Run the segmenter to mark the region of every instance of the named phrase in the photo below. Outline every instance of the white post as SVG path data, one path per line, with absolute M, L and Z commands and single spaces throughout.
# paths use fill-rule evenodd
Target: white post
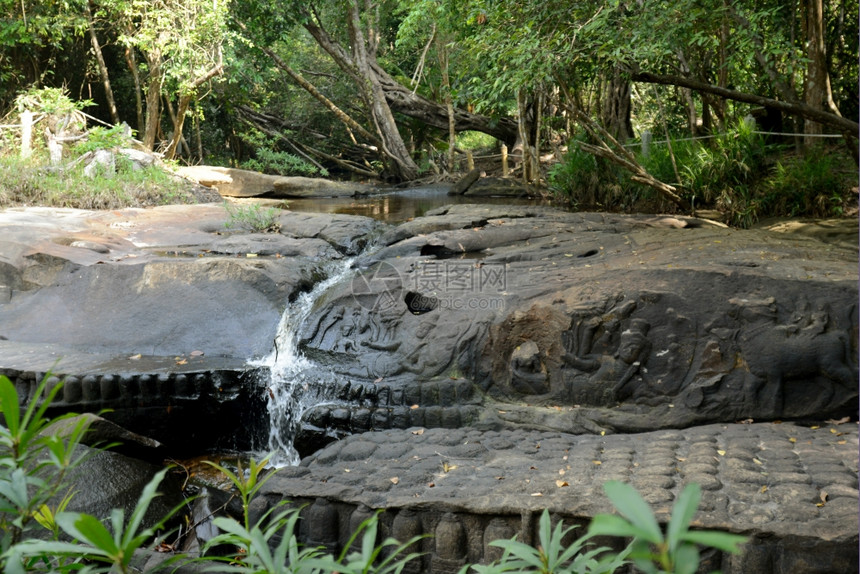
M 651 131 L 646 129 L 641 132 L 641 153 L 644 158 L 648 158 L 650 155 L 650 147 L 652 140 L 652 135 Z
M 506 145 L 502 144 L 501 148 L 502 170 L 502 176 L 507 178 L 508 172 L 508 149 Z
M 26 159 L 30 157 L 31 153 L 32 126 L 33 124 L 33 111 L 25 110 L 20 114 L 21 128 L 21 158 Z

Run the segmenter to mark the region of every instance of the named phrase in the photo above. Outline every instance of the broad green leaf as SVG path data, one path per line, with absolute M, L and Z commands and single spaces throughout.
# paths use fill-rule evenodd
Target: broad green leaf
M 19 512 L 25 509 L 29 506 L 30 502 L 28 491 L 28 478 L 26 473 L 22 468 L 17 468 L 10 474 L 8 479 L 0 481 L 0 495 L 6 498 L 13 505 L 17 508 Z
M 674 553 L 673 559 L 675 570 L 675 574 L 695 574 L 698 569 L 700 556 L 697 548 L 692 544 L 681 544 Z
M 674 552 L 677 548 L 681 535 L 686 532 L 693 517 L 697 509 L 701 496 L 701 489 L 698 484 L 689 484 L 684 489 L 676 501 L 673 507 L 670 522 L 668 526 L 666 540 L 670 553 Z
M 137 535 L 140 524 L 153 499 L 159 495 L 157 489 L 165 476 L 169 469 L 165 468 L 157 473 L 147 484 L 140 496 L 138 503 L 133 511 L 125 528 L 124 535 L 122 539 L 124 545 L 133 537 Z M 165 520 L 170 517 L 164 517 Z
M 4 416 L 9 433 L 14 436 L 18 434 L 20 421 L 20 414 L 19 410 L 20 406 L 19 398 L 18 394 L 10 380 L 4 376 L 0 376 L 0 410 Z
M 635 489 L 630 485 L 617 481 L 610 481 L 604 484 L 604 489 L 610 500 L 619 512 L 629 520 L 642 533 L 638 536 L 654 544 L 660 543 L 663 538 L 662 533 L 654 515 L 650 508 Z
M 56 522 L 65 532 L 74 538 L 91 545 L 100 552 L 98 553 L 113 560 L 119 557 L 120 550 L 111 534 L 103 524 L 96 518 L 90 515 L 72 512 L 64 512 L 56 515 Z
M 650 533 L 637 527 L 627 520 L 617 515 L 599 514 L 594 517 L 589 525 L 588 532 L 589 536 L 599 536 L 603 535 L 635 538 L 644 540 L 648 540 Z
M 531 546 L 515 540 L 514 538 L 509 540 L 499 540 L 491 542 L 490 544 L 504 549 L 506 554 L 516 557 L 519 562 L 511 561 L 513 563 L 517 563 L 519 567 L 529 566 L 535 568 L 540 569 L 543 564 L 537 550 Z
M 712 547 L 722 551 L 737 554 L 740 552 L 739 545 L 746 542 L 747 538 L 743 536 L 717 531 L 688 531 L 682 535 L 682 540 L 699 544 L 703 546 Z

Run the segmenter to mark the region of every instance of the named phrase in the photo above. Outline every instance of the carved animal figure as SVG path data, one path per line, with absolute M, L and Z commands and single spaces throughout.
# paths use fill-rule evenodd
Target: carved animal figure
M 783 329 L 775 329 L 744 338 L 741 342 L 743 355 L 751 374 L 760 379 L 754 390 L 757 399 L 769 405 L 775 416 L 781 415 L 784 409 L 784 383 L 788 380 L 808 380 L 811 385 L 816 377 L 823 376 L 849 389 L 857 389 L 858 371 L 849 358 L 848 340 L 845 333 L 836 330 L 826 331 L 827 314 L 815 314 L 810 325 L 791 335 Z

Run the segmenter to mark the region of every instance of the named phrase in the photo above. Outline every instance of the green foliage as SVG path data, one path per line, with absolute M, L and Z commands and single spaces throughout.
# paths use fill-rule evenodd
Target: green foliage
M 237 550 L 225 557 L 213 556 L 196 560 L 207 564 L 206 571 L 223 572 L 252 573 L 265 572 L 273 574 L 288 573 L 322 573 L 327 571 L 322 567 L 311 566 L 311 562 L 319 560 L 322 562 L 323 552 L 317 548 L 301 547 L 297 539 L 297 530 L 300 510 L 290 509 L 275 513 L 268 525 L 256 524 L 249 528 L 243 526 L 233 518 L 217 517 L 213 523 L 223 532 L 208 542 L 203 549 L 203 555 L 209 554 L 214 548 L 226 546 Z M 273 549 L 269 543 L 279 540 Z
M 457 137 L 456 144 L 458 148 L 468 150 L 477 150 L 493 148 L 496 144 L 495 138 L 481 132 L 473 131 L 465 131 L 458 134 Z
M 47 571 L 57 571 L 68 572 L 80 569 L 79 561 L 102 563 L 104 568 L 89 568 L 93 572 L 119 572 L 126 574 L 132 571 L 131 564 L 135 551 L 151 540 L 164 524 L 182 505 L 174 509 L 154 525 L 147 528 L 141 528 L 144 516 L 151 503 L 158 494 L 157 489 L 169 469 L 164 469 L 155 475 L 142 492 L 135 508 L 127 522 L 121 509 L 111 510 L 110 529 L 94 516 L 75 512 L 59 512 L 56 517 L 56 523 L 74 542 L 57 541 L 25 540 L 10 550 L 6 573 L 15 574 L 36 570 L 38 564 L 45 564 Z M 26 570 L 22 566 L 31 557 L 36 557 L 39 561 L 31 562 Z
M 415 537 L 403 543 L 389 538 L 378 544 L 378 517 L 381 511 L 378 512 L 363 522 L 352 536 L 338 559 L 325 568 L 327 572 L 340 572 L 344 574 L 383 574 L 400 573 L 408 562 L 420 556 L 417 552 L 404 555 L 405 551 L 423 537 Z M 357 541 L 360 535 L 360 543 Z
M 52 115 L 64 115 L 78 112 L 87 107 L 95 105 L 92 100 L 73 101 L 68 95 L 68 90 L 64 88 L 53 88 L 49 87 L 41 88 L 31 87 L 18 95 L 15 99 L 15 106 L 19 112 L 27 110 L 34 112 Z
M 673 507 L 670 521 L 664 534 L 650 508 L 632 486 L 616 481 L 609 481 L 604 486 L 607 496 L 621 515 L 600 514 L 594 517 L 589 527 L 589 536 L 613 536 L 632 538 L 630 557 L 637 568 L 647 574 L 693 574 L 697 571 L 700 559 L 698 545 L 712 547 L 728 553 L 739 553 L 738 546 L 746 541 L 745 537 L 717 531 L 694 531 L 689 528 L 701 497 L 701 488 L 694 484 L 686 486 Z
M 513 539 L 493 541 L 491 545 L 504 549 L 504 553 L 499 562 L 485 566 L 474 565 L 470 568 L 479 574 L 499 574 L 509 572 L 552 574 L 605 574 L 612 573 L 627 564 L 626 557 L 629 552 L 629 548 L 618 554 L 612 553 L 608 547 L 602 547 L 587 549 L 588 542 L 592 535 L 588 534 L 566 544 L 565 539 L 576 527 L 564 527 L 562 522 L 557 523 L 553 529 L 548 511 L 544 510 L 539 521 L 538 544 L 536 548 Z M 468 572 L 469 566 L 461 570 L 461 574 Z
M 216 463 L 209 461 L 203 461 L 207 464 L 211 466 L 228 478 L 235 488 L 241 500 L 244 512 L 244 526 L 246 529 L 250 527 L 250 522 L 248 513 L 248 509 L 251 499 L 265 484 L 275 473 L 269 473 L 264 475 L 264 471 L 269 463 L 271 455 L 264 458 L 258 463 L 253 458 L 249 460 L 249 465 L 247 471 L 243 470 L 240 462 L 236 472 Z
M 585 205 L 594 205 L 600 203 L 599 197 L 601 184 L 601 178 L 596 157 L 584 151 L 577 145 L 576 141 L 572 141 L 563 161 L 552 166 L 548 173 L 547 179 L 550 190 L 556 195 L 569 199 L 574 206 Z
M 228 214 L 228 219 L 225 223 L 225 227 L 229 229 L 237 228 L 253 232 L 277 232 L 280 228 L 278 221 L 280 210 L 276 208 L 265 208 L 255 203 L 243 205 L 234 204 L 224 201 L 224 207 Z
M 79 154 L 83 154 L 92 151 L 103 150 L 113 150 L 124 147 L 130 146 L 131 140 L 127 126 L 119 125 L 110 128 L 96 127 L 92 128 L 88 133 L 86 139 L 78 143 L 75 147 L 75 151 Z
M 728 132 L 706 140 L 673 142 L 671 148 L 664 142 L 652 143 L 648 157 L 639 152 L 634 155 L 641 166 L 657 179 L 677 186 L 682 196 L 699 209 L 718 209 L 725 223 L 746 229 L 764 216 L 841 216 L 850 199 L 852 183 L 856 183 L 856 169 L 844 169 L 853 165 L 841 152 L 814 147 L 804 156 L 796 156 L 772 144 L 767 144 L 752 126 L 740 121 Z M 563 161 L 551 168 L 548 175 L 549 188 L 558 196 L 577 206 L 619 210 L 632 209 L 640 199 L 650 203 L 646 208 L 657 212 L 660 199 L 653 191 L 631 180 L 628 171 L 583 152 L 573 140 Z
M 416 538 L 401 544 L 390 538 L 378 544 L 378 512 L 360 525 L 337 558 L 317 548 L 304 547 L 296 540 L 301 509 L 278 507 L 268 512 L 255 524 L 250 524 L 249 509 L 251 499 L 277 471 L 265 472 L 270 456 L 258 462 L 251 459 L 245 473 L 241 467 L 235 473 L 219 464 L 207 462 L 231 480 L 242 503 L 244 525 L 230 517 L 218 517 L 213 522 L 222 532 L 206 543 L 203 549 L 204 557 L 193 561 L 207 563 L 206 571 L 252 573 L 265 572 L 269 574 L 292 573 L 318 573 L 339 572 L 345 574 L 387 574 L 400 572 L 405 564 L 418 555 L 413 553 L 404 555 L 406 549 L 416 542 Z M 236 549 L 225 556 L 212 555 L 211 550 L 224 547 Z
M 824 217 L 842 216 L 851 193 L 850 188 L 857 183 L 856 172 L 841 172 L 837 155 L 817 146 L 803 156 L 787 155 L 778 160 L 763 187 L 764 195 L 761 201 L 764 209 L 768 212 L 793 216 L 800 215 Z
M 318 176 L 327 177 L 329 172 L 320 169 L 297 156 L 284 152 L 276 151 L 266 148 L 257 148 L 254 158 L 245 161 L 241 167 L 250 170 L 271 174 L 287 176 L 304 176 L 309 177 Z

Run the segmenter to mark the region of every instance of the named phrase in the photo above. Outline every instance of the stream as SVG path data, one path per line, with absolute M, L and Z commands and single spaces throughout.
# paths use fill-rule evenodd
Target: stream
M 445 205 L 456 204 L 519 205 L 550 205 L 550 200 L 503 197 L 471 197 L 459 195 L 451 196 L 447 193 L 451 186 L 446 184 L 439 184 L 361 197 L 346 197 L 291 199 L 285 202 L 289 210 L 303 212 L 348 214 L 365 216 L 395 224 L 423 215 L 429 211 Z

